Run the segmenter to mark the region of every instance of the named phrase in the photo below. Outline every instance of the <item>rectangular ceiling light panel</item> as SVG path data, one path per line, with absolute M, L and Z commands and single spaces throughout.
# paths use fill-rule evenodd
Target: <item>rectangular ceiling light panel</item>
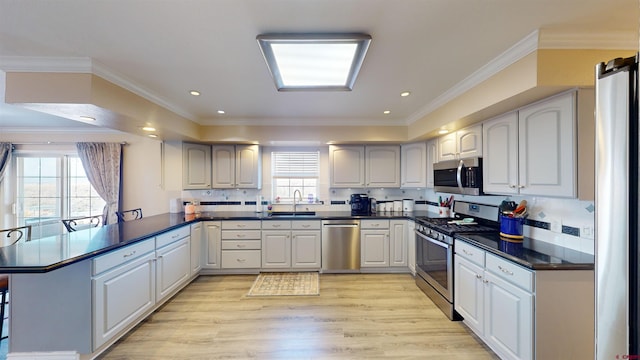
M 356 78 L 371 40 L 370 35 L 358 34 L 323 35 L 311 34 L 300 34 L 296 35 L 259 35 L 257 39 L 268 67 L 275 82 L 278 91 L 309 90 L 352 90 Z

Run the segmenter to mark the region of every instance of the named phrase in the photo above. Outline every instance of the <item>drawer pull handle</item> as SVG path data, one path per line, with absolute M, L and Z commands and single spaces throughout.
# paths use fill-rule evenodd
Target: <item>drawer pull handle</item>
M 242 263 L 246 262 L 246 259 L 242 259 L 238 258 L 237 260 L 236 258 L 237 262 Z
M 510 275 L 514 275 L 514 273 L 513 272 L 508 270 L 509 269 L 506 269 L 499 265 L 498 268 L 504 273 Z
M 280 224 L 274 224 L 273 227 L 277 228 L 281 226 Z
M 132 256 L 137 252 L 135 250 L 131 252 L 129 254 L 125 254 L 124 253 L 123 258 L 126 258 Z
M 381 224 L 374 223 L 376 224 L 372 224 L 373 227 L 377 227 Z
M 239 238 L 243 238 L 247 235 L 243 234 L 237 234 L 236 236 Z
M 181 234 L 176 234 L 170 237 L 173 239 L 175 239 L 179 237 L 180 235 Z
M 483 283 L 488 284 L 489 282 L 489 281 L 485 279 L 484 278 Z
M 243 248 L 247 246 L 243 244 L 242 244 L 237 244 L 238 249 L 239 248 Z
M 247 226 L 244 224 L 238 224 L 237 227 L 239 228 L 243 228 Z
M 473 256 L 473 253 L 469 251 L 468 251 L 465 249 L 462 250 L 464 254 L 471 256 Z
M 301 226 L 304 228 L 308 228 L 311 226 L 307 224 L 305 224 Z

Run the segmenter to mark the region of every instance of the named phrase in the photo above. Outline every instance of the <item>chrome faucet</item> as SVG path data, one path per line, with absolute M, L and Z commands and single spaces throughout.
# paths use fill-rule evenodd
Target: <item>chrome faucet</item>
M 302 195 L 300 190 L 298 189 L 297 188 L 294 192 L 293 197 L 293 212 L 295 216 L 296 210 L 296 193 L 298 194 L 298 198 L 301 203 L 302 201 Z

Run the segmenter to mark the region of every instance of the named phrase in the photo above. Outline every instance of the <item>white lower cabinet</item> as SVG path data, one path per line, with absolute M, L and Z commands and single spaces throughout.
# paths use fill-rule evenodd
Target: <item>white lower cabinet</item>
M 410 219 L 407 223 L 407 230 L 405 236 L 406 236 L 407 252 L 407 261 L 409 270 L 414 277 L 416 273 L 416 244 L 414 232 L 415 230 L 415 222 Z
M 361 268 L 388 268 L 393 267 L 408 268 L 408 255 L 407 234 L 408 230 L 407 220 L 387 220 L 378 219 L 374 220 L 361 220 Z
M 184 283 L 190 278 L 190 261 L 191 257 L 190 248 L 190 238 L 189 236 L 156 250 L 156 300 L 160 301 L 175 292 Z
M 191 253 L 190 264 L 190 275 L 193 276 L 198 275 L 202 267 L 203 230 L 203 222 L 199 222 L 191 225 L 190 248 Z
M 155 254 L 155 238 L 144 241 L 96 258 L 93 261 L 92 295 L 93 299 L 93 350 L 95 350 L 150 311 L 154 307 L 156 291 Z
M 259 269 L 261 265 L 261 221 L 240 221 L 235 220 L 231 221 L 223 221 L 221 224 L 221 269 Z
M 456 252 L 454 259 L 454 303 L 456 311 L 463 316 L 465 323 L 503 359 L 533 359 L 534 342 L 533 335 L 533 272 L 491 254 L 487 254 L 482 250 L 466 243 L 456 240 L 455 246 Z
M 277 269 L 281 270 L 294 269 L 311 269 L 315 270 L 321 268 L 321 222 L 317 220 L 296 220 L 292 221 L 284 220 L 278 220 L 274 221 L 263 221 L 262 228 L 262 269 Z
M 202 269 L 220 269 L 221 265 L 221 222 L 217 221 L 206 221 L 201 223 L 203 227 L 203 232 L 204 250 L 202 258 Z

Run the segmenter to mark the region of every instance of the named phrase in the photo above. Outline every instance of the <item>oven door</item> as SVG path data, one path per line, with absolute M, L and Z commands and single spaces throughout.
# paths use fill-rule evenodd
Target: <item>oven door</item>
M 422 278 L 451 303 L 453 300 L 453 246 L 435 239 L 415 230 L 416 238 L 416 273 Z

